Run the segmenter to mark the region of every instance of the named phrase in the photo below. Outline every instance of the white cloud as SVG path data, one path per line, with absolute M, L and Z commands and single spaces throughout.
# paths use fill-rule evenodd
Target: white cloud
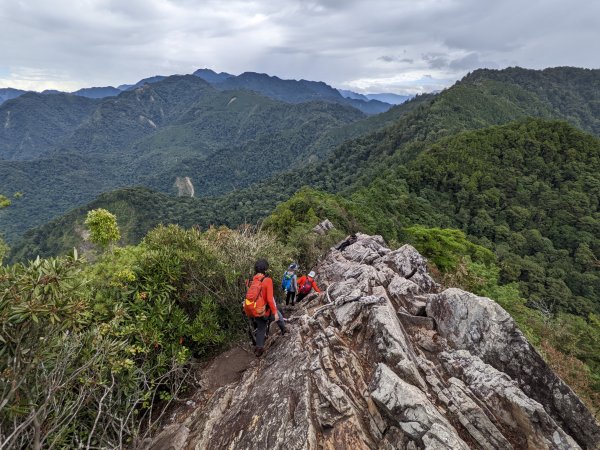
M 0 61 L 4 70 L 0 75 L 0 87 L 76 89 L 84 86 L 128 83 L 155 74 L 188 73 L 201 66 L 234 73 L 246 71 L 265 72 L 285 78 L 301 78 L 325 81 L 335 86 L 385 90 L 401 93 L 447 85 L 478 66 L 499 67 L 516 64 L 534 68 L 562 65 L 600 67 L 600 55 L 594 50 L 600 36 L 596 20 L 600 15 L 600 4 L 583 0 L 562 1 L 548 0 L 482 2 L 478 0 L 256 0 L 252 1 L 184 0 L 90 0 L 82 1 L 54 0 L 0 0 Z

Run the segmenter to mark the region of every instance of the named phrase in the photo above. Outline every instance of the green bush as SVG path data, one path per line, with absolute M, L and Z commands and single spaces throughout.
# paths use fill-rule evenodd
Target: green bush
M 188 371 L 186 366 L 192 354 L 203 357 L 212 354 L 244 332 L 240 306 L 245 290 L 244 280 L 251 272 L 256 258 L 267 257 L 276 273 L 282 272 L 290 256 L 273 235 L 248 228 L 235 231 L 224 228 L 201 231 L 172 226 L 153 229 L 139 246 L 122 248 L 100 255 L 93 264 L 74 257 L 46 259 L 0 268 L 0 384 L 0 402 L 5 405 L 0 413 L 0 447 L 27 448 L 42 447 L 77 448 L 86 446 L 120 448 L 151 431 L 162 410 L 183 391 Z
M 0 194 L 0 209 L 2 209 L 11 205 L 11 201 L 5 196 Z
M 454 229 L 428 228 L 417 225 L 403 230 L 406 240 L 431 261 L 443 272 L 455 270 L 462 259 L 468 257 L 475 262 L 480 262 L 486 264 L 490 264 L 495 261 L 495 256 L 489 249 L 473 243 L 467 239 L 466 235 L 462 231 Z
M 103 249 L 108 247 L 112 243 L 117 242 L 120 238 L 120 233 L 117 224 L 116 216 L 110 212 L 102 208 L 99 208 L 88 212 L 85 224 L 88 228 L 90 232 L 90 241 L 98 245 Z
M 308 269 L 318 262 L 319 258 L 336 242 L 340 240 L 348 234 L 358 229 L 358 225 L 352 214 L 348 212 L 348 203 L 338 197 L 306 187 L 304 187 L 288 200 L 278 205 L 274 212 L 264 220 L 263 225 L 264 229 L 277 235 L 280 242 L 284 243 L 293 259 L 299 263 L 301 267 Z M 311 230 L 324 219 L 330 220 L 336 228 L 323 235 L 319 235 Z

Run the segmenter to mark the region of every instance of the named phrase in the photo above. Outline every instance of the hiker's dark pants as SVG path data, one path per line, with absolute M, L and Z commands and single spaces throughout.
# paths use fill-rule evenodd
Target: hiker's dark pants
M 270 322 L 268 318 L 260 317 L 256 318 L 253 318 L 253 324 L 255 328 L 255 332 L 256 346 L 258 348 L 264 348 L 267 332 L 267 328 Z
M 289 304 L 291 300 L 292 307 L 295 303 L 296 296 L 296 292 L 294 291 L 287 291 L 286 296 L 286 306 L 289 305 Z
M 303 300 L 306 296 L 310 294 L 310 292 L 305 294 L 299 293 L 297 296 L 296 301 L 299 302 Z
M 284 317 L 280 309 L 278 308 L 279 319 L 277 322 L 277 324 L 279 328 L 282 333 L 285 333 L 286 329 L 284 318 Z

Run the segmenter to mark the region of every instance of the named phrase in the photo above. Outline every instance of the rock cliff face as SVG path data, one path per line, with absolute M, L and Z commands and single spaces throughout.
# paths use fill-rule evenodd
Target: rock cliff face
M 425 259 L 408 244 L 392 252 L 379 236 L 358 235 L 356 241 L 341 251 L 332 250 L 317 269 L 319 281 L 328 292 L 311 297 L 294 313 L 287 336 L 272 336 L 265 357 L 252 363 L 239 380 L 218 389 L 183 421 L 169 426 L 146 447 L 154 449 L 415 449 L 595 449 L 600 445 L 600 428 L 590 412 L 531 347 L 508 314 L 494 302 L 454 288 L 439 292 L 439 285 L 428 275 Z

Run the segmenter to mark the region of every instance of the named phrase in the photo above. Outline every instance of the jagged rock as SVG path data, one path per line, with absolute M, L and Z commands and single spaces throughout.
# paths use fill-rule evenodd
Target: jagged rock
M 384 364 L 378 364 L 371 386 L 371 396 L 375 401 L 410 439 L 426 444 L 436 442 L 441 446 L 429 447 L 449 450 L 468 449 L 467 445 L 462 441 L 448 421 L 441 415 L 420 389 L 404 381 L 394 372 Z
M 583 443 L 591 448 L 600 442 L 600 431 L 595 421 L 585 406 L 566 384 L 550 369 L 535 349 L 531 346 L 508 313 L 493 301 L 458 289 L 449 289 L 439 294 L 430 297 L 427 307 L 427 314 L 436 320 L 439 333 L 455 348 L 468 350 L 472 354 L 479 357 L 486 363 L 513 378 L 526 395 L 539 402 L 569 431 L 572 436 L 577 436 Z
M 437 294 L 439 287 L 427 273 L 426 261 L 410 245 L 391 252 L 380 237 L 358 234 L 341 250 L 332 249 L 316 270 L 326 292 L 297 307 L 287 335 L 270 337 L 265 357 L 253 361 L 241 378 L 209 394 L 183 422 L 170 425 L 144 447 L 155 449 L 357 449 L 558 449 L 597 448 L 600 443 L 600 427 L 576 395 L 552 372 L 519 331 L 508 314 L 492 301 L 453 288 Z
M 472 437 L 485 449 L 494 449 L 499 448 L 510 449 L 514 448 L 487 416 L 482 407 L 477 404 L 476 398 L 471 392 L 469 388 L 461 381 L 455 378 L 448 379 L 448 387 L 439 393 L 438 397 L 450 408 L 457 417 L 459 421 L 467 430 Z M 488 409 L 487 414 L 493 414 Z
M 399 318 L 403 325 L 408 326 L 418 327 L 422 329 L 429 330 L 435 330 L 435 322 L 432 318 L 409 314 L 398 310 L 397 314 Z
M 314 232 L 318 234 L 323 235 L 327 234 L 330 230 L 335 228 L 332 222 L 331 222 L 327 219 L 325 219 L 325 220 L 316 225 L 313 229 Z
M 437 290 L 439 286 L 427 272 L 427 262 L 425 258 L 417 252 L 415 248 L 407 244 L 397 250 L 387 253 L 380 261 L 387 265 L 399 275 L 405 279 L 409 279 L 420 287 L 423 292 L 432 292 Z
M 500 423 L 517 433 L 527 430 L 521 437 L 526 441 L 520 443 L 519 447 L 540 449 L 553 448 L 564 450 L 580 448 L 571 437 L 566 434 L 546 412 L 541 404 L 526 396 L 516 383 L 507 375 L 486 364 L 479 358 L 466 351 L 462 350 L 451 353 L 442 352 L 440 358 L 448 372 L 464 381 L 469 386 L 469 390 L 478 398 L 485 398 L 488 407 Z

